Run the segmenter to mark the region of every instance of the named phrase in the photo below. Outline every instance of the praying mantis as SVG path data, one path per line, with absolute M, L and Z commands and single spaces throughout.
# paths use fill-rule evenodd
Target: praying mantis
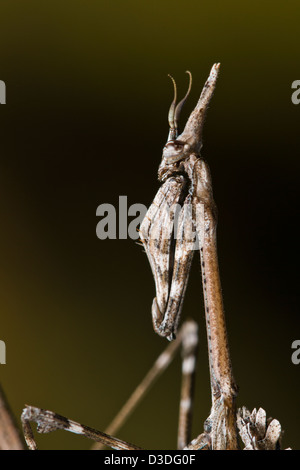
M 152 319 L 155 332 L 171 341 L 104 433 L 50 411 L 31 406 L 25 406 L 21 418 L 25 439 L 28 447 L 33 450 L 37 448 L 30 422 L 36 422 L 38 431 L 43 433 L 61 429 L 86 436 L 97 442 L 92 448 L 100 449 L 106 446 L 119 450 L 141 450 L 138 446 L 119 439 L 114 436 L 156 380 L 168 366 L 178 350 L 182 349 L 182 378 L 177 445 L 177 449 L 194 450 L 238 450 L 240 438 L 248 449 L 278 449 L 281 435 L 281 426 L 277 420 L 267 421 L 265 412 L 261 409 L 250 412 L 244 408 L 237 411 L 236 406 L 237 389 L 232 370 L 225 319 L 216 243 L 217 211 L 213 198 L 212 183 L 208 164 L 200 155 L 202 144 L 202 134 L 205 116 L 216 85 L 220 64 L 216 63 L 212 68 L 196 106 L 188 119 L 183 131 L 179 134 L 179 115 L 191 89 L 192 78 L 189 71 L 189 86 L 185 97 L 177 104 L 177 90 L 175 80 L 171 77 L 174 87 L 174 98 L 169 111 L 169 136 L 163 149 L 162 160 L 157 174 L 162 184 L 140 227 L 140 237 L 150 263 L 156 286 L 156 294 L 152 306 Z M 198 341 L 198 326 L 193 320 L 186 320 L 179 329 L 179 322 L 193 255 L 199 249 L 205 309 L 212 404 L 210 414 L 204 424 L 204 431 L 191 441 L 191 427 L 194 383 Z M 15 438 L 15 430 L 8 413 L 0 415 L 3 425 L 0 429 L 0 449 L 3 441 L 12 443 Z M 10 434 L 11 429 L 12 440 L 8 440 Z
M 229 351 L 218 262 L 216 238 L 217 212 L 213 198 L 212 183 L 208 165 L 200 155 L 202 144 L 202 133 L 205 116 L 216 85 L 220 64 L 218 63 L 213 66 L 194 110 L 188 119 L 183 132 L 179 135 L 178 124 L 181 109 L 191 89 L 191 73 L 187 95 L 176 105 L 177 92 L 175 80 L 171 76 L 174 86 L 174 98 L 169 111 L 169 133 L 167 142 L 163 150 L 162 160 L 158 172 L 159 180 L 163 182 L 140 227 L 140 235 L 152 269 L 156 286 L 156 296 L 153 301 L 152 307 L 153 327 L 158 334 L 171 340 L 175 337 L 179 320 L 193 255 L 195 248 L 199 246 L 206 319 L 212 396 L 212 413 L 207 422 L 213 448 L 238 449 L 237 434 L 235 423 L 235 400 L 237 393 L 237 387 L 233 377 Z M 181 209 L 177 221 L 174 213 L 178 205 Z M 176 237 L 174 231 L 176 222 Z

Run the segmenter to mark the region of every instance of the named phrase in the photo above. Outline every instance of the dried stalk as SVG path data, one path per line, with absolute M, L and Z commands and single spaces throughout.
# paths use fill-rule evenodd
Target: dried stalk
M 24 445 L 22 440 L 12 412 L 9 406 L 3 390 L 0 384 L 0 450 L 24 450 Z

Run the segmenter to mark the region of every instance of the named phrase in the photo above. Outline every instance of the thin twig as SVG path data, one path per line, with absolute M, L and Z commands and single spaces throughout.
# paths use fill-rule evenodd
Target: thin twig
M 22 440 L 12 412 L 9 406 L 3 390 L 0 384 L 0 450 L 24 450 L 24 445 Z
M 207 188 L 206 197 L 195 195 L 198 200 L 197 206 L 197 218 L 200 222 L 197 230 L 200 244 L 200 257 L 202 272 L 202 281 L 204 296 L 209 358 L 212 401 L 212 409 L 206 424 L 207 431 L 211 434 L 212 450 L 238 450 L 238 436 L 236 424 L 236 406 L 235 401 L 237 393 L 237 388 L 232 371 L 226 327 L 222 293 L 219 271 L 216 238 L 216 210 L 212 196 L 212 189 L 208 167 L 203 161 Z

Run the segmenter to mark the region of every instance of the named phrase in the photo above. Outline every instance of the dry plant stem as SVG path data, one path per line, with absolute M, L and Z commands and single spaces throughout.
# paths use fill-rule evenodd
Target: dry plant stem
M 216 211 L 211 200 L 211 204 L 199 202 L 197 209 L 201 213 L 199 219 L 201 223 L 198 232 L 200 244 L 200 256 L 202 272 L 202 282 L 204 293 L 205 309 L 208 343 L 212 401 L 212 408 L 210 417 L 207 423 L 210 430 L 212 449 L 221 449 L 234 450 L 238 449 L 238 441 L 236 425 L 236 408 L 235 401 L 237 390 L 232 371 L 226 327 L 221 286 L 218 263 L 216 239 Z M 226 430 L 222 433 L 222 428 Z
M 238 449 L 238 441 L 236 425 L 236 411 L 235 400 L 237 389 L 233 376 L 230 358 L 224 311 L 218 262 L 216 237 L 217 217 L 217 210 L 213 198 L 212 184 L 209 167 L 201 157 L 194 165 L 192 180 L 193 184 L 193 204 L 196 210 L 196 226 L 200 249 L 200 257 L 204 297 L 209 356 L 210 374 L 212 398 L 212 407 L 210 416 L 205 425 L 210 436 L 212 450 L 223 449 L 229 450 Z M 205 113 L 214 90 L 218 73 L 219 64 L 217 64 L 206 83 L 200 97 L 198 104 L 192 113 L 180 138 L 184 141 L 188 140 L 193 143 L 194 149 L 199 151 L 201 147 L 201 137 Z
M 27 445 L 30 450 L 37 450 L 37 446 L 33 434 L 30 424 L 30 422 L 37 422 L 37 431 L 41 433 L 46 433 L 60 429 L 62 429 L 73 433 L 82 435 L 90 439 L 101 442 L 105 445 L 117 450 L 141 450 L 139 447 L 111 436 L 89 427 L 78 423 L 67 418 L 50 411 L 30 406 L 26 406 L 22 414 L 21 419 L 23 427 L 24 435 Z
M 0 384 L 0 450 L 24 450 L 24 446 L 20 436 L 20 434 L 9 406 L 3 391 Z

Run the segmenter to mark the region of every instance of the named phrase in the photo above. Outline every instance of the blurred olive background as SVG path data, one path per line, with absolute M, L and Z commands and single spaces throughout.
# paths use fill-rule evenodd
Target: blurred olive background
M 221 274 L 234 373 L 240 388 L 238 406 L 265 407 L 268 415 L 279 419 L 285 431 L 284 445 L 300 449 L 299 422 L 300 366 L 291 364 L 292 342 L 300 337 L 298 284 L 299 262 L 298 208 L 299 194 L 299 128 L 300 108 L 291 103 L 292 81 L 300 79 L 299 34 L 300 2 L 180 1 L 48 1 L 1 2 L 0 78 L 7 86 L 7 105 L 1 106 L 0 157 L 1 256 L 0 339 L 6 342 L 8 364 L 0 366 L 0 378 L 14 412 L 18 418 L 25 403 L 50 409 L 103 431 L 167 343 L 152 331 L 151 305 L 155 290 L 150 267 L 142 248 L 131 240 L 99 240 L 96 236 L 96 207 L 107 202 L 118 208 L 119 195 L 128 195 L 128 206 L 135 203 L 150 204 L 158 188 L 157 170 L 168 132 L 167 115 L 173 92 L 168 72 L 176 78 L 181 98 L 187 87 L 186 69 L 193 73 L 193 90 L 182 114 L 183 124 L 195 105 L 213 62 L 221 62 L 221 73 L 206 121 L 202 154 L 210 164 L 219 214 L 218 241 Z M 180 361 L 178 357 L 117 436 L 148 449 L 175 448 L 180 382 Z M 193 437 L 201 432 L 210 408 L 210 394 L 205 326 L 199 260 L 196 253 L 182 314 L 199 320 L 200 344 Z M 85 439 L 62 431 L 37 437 L 40 449 L 88 449 L 91 443 Z

